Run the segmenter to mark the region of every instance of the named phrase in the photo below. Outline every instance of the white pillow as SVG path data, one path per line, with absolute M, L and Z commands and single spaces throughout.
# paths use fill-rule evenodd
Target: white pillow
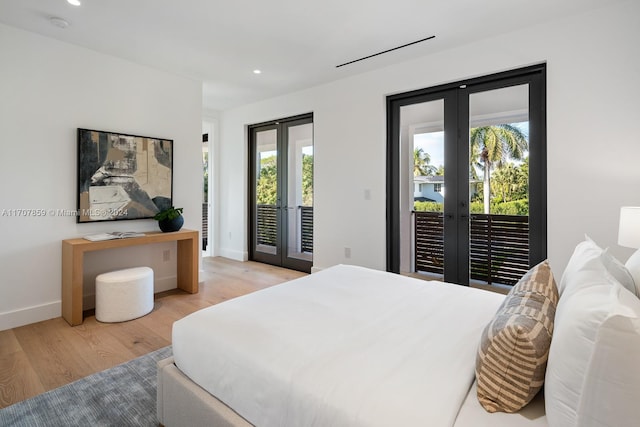
M 567 283 L 571 283 L 572 290 L 586 285 L 584 283 L 574 280 L 576 272 L 588 269 L 592 269 L 599 265 L 598 258 L 602 262 L 609 273 L 626 288 L 635 295 L 640 295 L 640 277 L 636 280 L 628 267 L 624 265 L 611 254 L 608 248 L 604 250 L 593 241 L 589 236 L 585 235 L 585 240 L 577 245 L 558 285 L 558 292 L 561 297 L 567 287 Z M 634 268 L 638 276 L 640 276 L 640 255 L 638 255 Z
M 638 250 L 633 254 L 632 254 L 625 264 L 625 266 L 634 280 L 636 289 L 636 295 L 640 296 L 640 250 Z
M 608 248 L 602 252 L 601 258 L 604 265 L 607 270 L 621 285 L 627 289 L 634 295 L 638 295 L 634 278 L 632 276 L 626 266 L 624 265 L 611 254 Z
M 640 370 L 637 365 L 640 352 L 640 301 L 612 277 L 597 256 L 597 261 L 591 261 L 586 269 L 573 271 L 566 285 L 571 291 L 561 297 L 556 311 L 555 324 L 545 379 L 545 403 L 547 419 L 550 427 L 636 427 L 640 419 Z
M 557 286 L 559 294 L 561 298 L 567 288 L 576 285 L 581 285 L 580 281 L 575 281 L 575 277 L 578 272 L 603 265 L 600 259 L 603 251 L 595 242 L 585 235 L 585 240 L 577 245 L 564 271 L 560 281 Z

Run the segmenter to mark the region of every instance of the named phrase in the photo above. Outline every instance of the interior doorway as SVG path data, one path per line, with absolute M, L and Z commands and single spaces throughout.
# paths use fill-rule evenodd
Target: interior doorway
M 216 131 L 215 124 L 212 120 L 203 120 L 202 129 L 202 194 L 202 208 L 201 243 L 202 256 L 205 257 L 215 256 L 214 239 L 213 240 L 214 230 L 213 221 L 214 221 L 212 204 L 214 199 L 214 176 L 212 167 L 214 154 L 215 132 Z

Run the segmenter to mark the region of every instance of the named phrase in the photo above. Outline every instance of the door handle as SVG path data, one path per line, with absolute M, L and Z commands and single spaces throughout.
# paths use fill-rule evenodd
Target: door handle
M 467 202 L 463 200 L 461 201 L 460 202 L 460 208 L 466 212 L 460 215 L 460 220 L 466 220 L 469 218 L 469 214 L 466 211 L 467 206 Z

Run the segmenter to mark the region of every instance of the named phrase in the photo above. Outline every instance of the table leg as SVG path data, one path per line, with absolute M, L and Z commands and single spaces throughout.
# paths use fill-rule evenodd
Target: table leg
M 197 259 L 199 247 L 198 237 L 198 233 L 194 233 L 196 237 L 177 241 L 177 287 L 189 293 L 198 293 L 198 264 Z
M 62 316 L 71 326 L 80 325 L 83 321 L 83 285 L 82 281 L 83 277 L 83 251 L 76 250 L 70 245 L 63 244 L 62 251 Z

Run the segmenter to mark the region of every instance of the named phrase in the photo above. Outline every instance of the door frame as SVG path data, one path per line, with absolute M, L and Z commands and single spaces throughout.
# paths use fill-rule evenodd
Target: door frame
M 289 229 L 287 222 L 287 207 L 288 152 L 287 147 L 288 143 L 287 128 L 308 123 L 313 124 L 313 113 L 307 113 L 282 119 L 269 121 L 248 126 L 249 160 L 248 200 L 249 224 L 248 242 L 249 254 L 249 259 L 256 261 L 310 273 L 313 262 L 287 256 L 288 250 L 287 246 Z M 256 250 L 257 218 L 255 206 L 256 194 L 255 184 L 257 167 L 256 162 L 256 133 L 276 129 L 277 172 L 276 232 L 276 254 L 269 254 Z
M 458 150 L 468 146 L 469 94 L 520 84 L 529 84 L 529 161 L 530 167 L 529 190 L 529 265 L 533 266 L 547 257 L 546 155 L 546 63 L 518 69 L 394 95 L 387 96 L 387 174 L 386 178 L 387 202 L 386 206 L 387 228 L 387 271 L 400 273 L 401 236 L 400 221 L 401 214 L 400 195 L 401 164 L 400 141 L 400 107 L 436 99 L 445 99 L 444 114 L 445 150 Z M 459 195 L 468 190 L 467 180 L 454 186 L 455 196 L 448 189 L 448 196 L 445 200 L 445 217 L 449 215 L 448 221 L 455 221 L 460 225 L 453 228 L 453 237 L 445 241 L 445 256 L 451 251 L 468 246 L 469 230 L 458 219 L 465 215 L 469 216 L 469 203 L 461 204 Z M 458 261 L 452 269 L 453 275 L 445 277 L 445 281 L 468 284 L 468 252 L 466 260 Z M 445 171 L 457 161 L 456 168 L 468 168 L 468 158 L 447 159 L 445 155 Z M 457 115 L 458 121 L 447 121 L 449 114 Z M 459 123 L 467 123 L 467 129 L 458 131 Z M 452 145 L 451 138 L 457 138 Z

